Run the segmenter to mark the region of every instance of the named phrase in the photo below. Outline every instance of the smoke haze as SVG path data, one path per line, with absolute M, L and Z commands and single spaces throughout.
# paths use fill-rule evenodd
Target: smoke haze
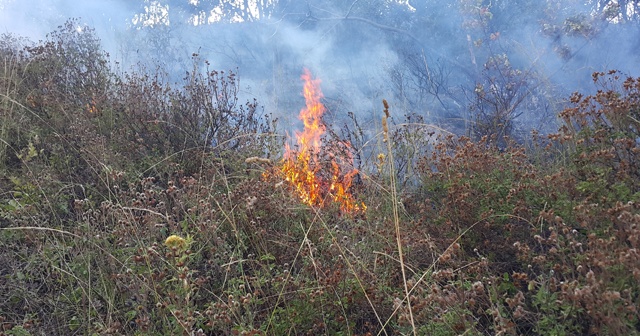
M 513 106 L 517 122 L 524 128 L 556 127 L 550 122 L 571 92 L 593 90 L 590 73 L 615 69 L 632 76 L 640 75 L 640 48 L 638 14 L 636 4 L 615 16 L 602 0 L 584 4 L 574 1 L 458 1 L 454 3 L 435 1 L 308 1 L 267 1 L 249 10 L 230 0 L 218 6 L 216 1 L 142 1 L 0 0 L 0 30 L 37 41 L 45 39 L 47 34 L 70 18 L 79 17 L 82 23 L 94 28 L 105 49 L 125 70 L 137 64 L 161 64 L 172 81 L 179 81 L 192 67 L 191 55 L 198 52 L 200 62 L 209 61 L 213 69 L 239 71 L 244 100 L 255 97 L 266 110 L 290 125 L 295 124 L 298 110 L 303 104 L 299 77 L 305 67 L 321 80 L 328 110 L 327 120 L 340 123 L 350 110 L 368 123 L 378 119 L 381 98 L 388 99 L 398 114 L 419 114 L 428 121 L 456 131 L 476 113 L 490 108 L 481 98 L 503 99 L 496 92 L 521 90 L 522 101 Z

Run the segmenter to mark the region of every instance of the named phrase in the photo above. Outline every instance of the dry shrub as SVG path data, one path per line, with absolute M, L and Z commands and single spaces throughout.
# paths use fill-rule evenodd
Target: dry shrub
M 367 202 L 367 212 L 343 214 L 337 205 L 314 209 L 303 205 L 277 174 L 267 174 L 278 169 L 277 139 L 264 134 L 273 131 L 271 120 L 260 115 L 256 102 L 240 106 L 236 96 L 240 85 L 235 74 L 194 67 L 181 87 L 167 84 L 160 71 L 135 70 L 121 78 L 112 77 L 89 29 L 79 34 L 73 20 L 44 42 L 11 53 L 3 49 L 1 55 L 13 63 L 1 82 L 11 95 L 2 99 L 3 136 L 11 136 L 3 150 L 0 188 L 0 288 L 0 333 L 89 334 L 345 334 L 408 333 L 443 335 L 472 334 L 633 334 L 638 332 L 640 219 L 638 141 L 640 137 L 640 79 L 622 77 L 616 72 L 594 74 L 599 90 L 592 96 L 572 95 L 573 106 L 560 114 L 566 126 L 529 149 L 494 136 L 477 139 L 442 137 L 435 143 L 436 129 L 411 115 L 402 124 L 392 124 L 386 161 L 355 119 L 342 140 L 333 132 L 326 137 L 329 153 L 320 160 L 335 160 L 350 169 L 352 155 L 361 174 L 351 190 Z M 390 193 L 397 176 L 399 194 Z M 403 247 L 404 260 L 400 262 L 398 245 Z

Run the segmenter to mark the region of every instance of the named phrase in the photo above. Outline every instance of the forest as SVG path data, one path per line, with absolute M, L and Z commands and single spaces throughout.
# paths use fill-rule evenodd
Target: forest
M 640 59 L 640 2 L 632 0 L 418 0 L 306 0 L 149 0 L 75 4 L 66 0 L 25 2 L 0 0 L 0 18 L 8 25 L 0 43 L 0 335 L 640 335 Z M 40 38 L 26 33 L 22 24 L 49 32 Z

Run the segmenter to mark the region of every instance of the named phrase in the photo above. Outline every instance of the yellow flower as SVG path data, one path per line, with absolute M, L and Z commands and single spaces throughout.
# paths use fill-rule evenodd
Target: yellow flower
M 180 248 L 184 247 L 186 243 L 185 239 L 177 235 L 171 235 L 166 239 L 164 244 L 168 247 L 171 248 Z

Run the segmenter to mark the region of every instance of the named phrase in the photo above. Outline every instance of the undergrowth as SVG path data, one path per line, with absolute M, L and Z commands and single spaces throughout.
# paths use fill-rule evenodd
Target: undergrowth
M 351 191 L 368 209 L 349 214 L 330 204 L 322 208 L 304 206 L 285 182 L 272 172 L 280 167 L 284 137 L 277 134 L 277 121 L 261 113 L 257 102 L 240 103 L 237 98 L 239 84 L 235 73 L 210 70 L 197 56 L 182 85 L 166 83 L 161 70 L 138 68 L 120 77 L 110 71 L 108 58 L 90 31 L 78 35 L 73 20 L 36 45 L 5 35 L 0 42 L 3 71 L 0 80 L 0 335 L 62 334 L 249 335 L 418 335 L 571 335 L 582 334 L 633 335 L 640 330 L 638 310 L 640 287 L 640 177 L 640 80 L 614 72 L 593 74 L 598 91 L 593 96 L 572 95 L 570 107 L 558 113 L 563 125 L 557 134 L 535 135 L 536 141 L 527 147 L 490 134 L 477 141 L 452 135 L 414 116 L 394 117 L 393 104 L 380 106 L 381 128 L 364 131 L 356 117 L 326 138 L 327 147 L 350 139 L 359 170 Z

